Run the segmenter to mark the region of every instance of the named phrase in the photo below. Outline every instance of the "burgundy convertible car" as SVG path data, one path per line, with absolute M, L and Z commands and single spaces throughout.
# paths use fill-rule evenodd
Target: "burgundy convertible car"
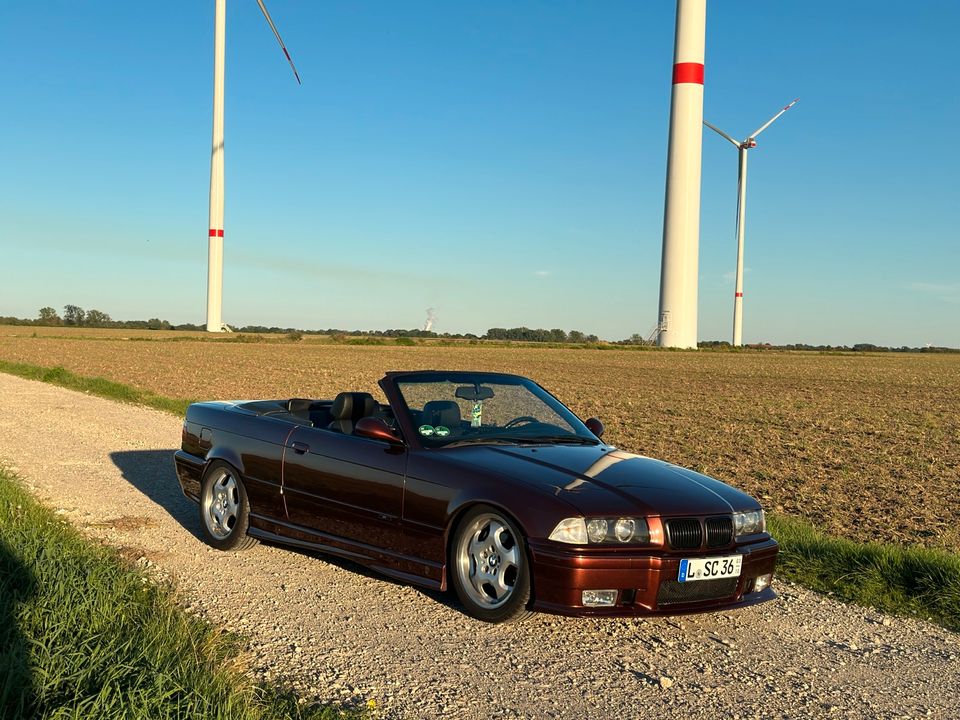
M 576 615 L 676 614 L 742 607 L 774 598 L 771 584 L 779 546 L 765 530 L 764 512 L 755 499 L 717 480 L 671 464 L 619 450 L 602 442 L 603 426 L 595 417 L 582 422 L 551 394 L 526 377 L 493 373 L 419 371 L 388 373 L 379 383 L 388 402 L 382 405 L 368 392 L 343 392 L 333 400 L 302 399 L 195 403 L 188 408 L 175 467 L 184 493 L 199 504 L 202 528 L 210 544 L 224 550 L 245 548 L 260 539 L 333 554 L 356 561 L 393 578 L 438 590 L 453 587 L 469 615 L 492 623 L 517 619 L 530 610 Z

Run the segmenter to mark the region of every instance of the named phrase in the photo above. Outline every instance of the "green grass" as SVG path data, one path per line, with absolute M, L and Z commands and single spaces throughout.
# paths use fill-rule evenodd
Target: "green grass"
M 809 523 L 792 517 L 778 516 L 769 518 L 767 527 L 781 545 L 777 574 L 782 577 L 845 602 L 873 608 L 891 614 L 910 616 L 933 621 L 955 632 L 960 632 L 960 556 L 946 551 L 910 546 L 876 543 L 863 544 L 823 534 Z
M 217 630 L 177 608 L 170 591 L 147 580 L 141 573 L 126 565 L 114 551 L 91 542 L 38 502 L 9 475 L 0 469 L 0 717 L 12 720 L 23 718 L 159 719 L 163 718 L 253 720 L 360 718 L 363 712 L 305 703 L 281 688 L 254 685 L 240 672 L 238 639 Z
M 27 379 L 37 380 L 118 401 L 139 404 L 183 416 L 187 407 L 193 401 L 165 397 L 127 385 L 102 378 L 79 376 L 62 367 L 43 367 L 30 364 L 11 362 L 0 359 L 0 371 Z

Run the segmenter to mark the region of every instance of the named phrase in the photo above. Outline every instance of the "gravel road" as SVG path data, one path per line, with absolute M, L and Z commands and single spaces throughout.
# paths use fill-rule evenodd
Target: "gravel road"
M 960 717 L 960 637 L 935 626 L 840 604 L 784 582 L 776 585 L 781 597 L 775 602 L 735 612 L 643 620 L 570 619 L 541 615 L 514 626 L 489 626 L 469 619 L 445 596 L 402 586 L 348 563 L 265 545 L 237 554 L 220 553 L 201 542 L 196 507 L 179 493 L 171 458 L 180 436 L 180 420 L 170 415 L 0 374 L 0 460 L 20 474 L 39 497 L 88 533 L 123 549 L 124 554 L 174 581 L 183 605 L 211 622 L 249 637 L 249 668 L 255 677 L 287 680 L 301 691 L 331 702 L 363 703 L 374 698 L 381 718 L 527 718 L 663 718 Z

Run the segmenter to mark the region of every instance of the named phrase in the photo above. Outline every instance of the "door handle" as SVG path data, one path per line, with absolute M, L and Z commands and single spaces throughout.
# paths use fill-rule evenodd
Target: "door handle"
M 305 454 L 309 452 L 309 445 L 301 442 L 293 442 L 292 445 L 293 450 L 298 454 Z

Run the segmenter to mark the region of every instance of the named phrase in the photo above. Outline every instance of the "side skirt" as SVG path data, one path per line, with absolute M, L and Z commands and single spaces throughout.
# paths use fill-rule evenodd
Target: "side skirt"
M 352 561 L 393 579 L 433 590 L 445 590 L 440 580 L 402 570 L 397 567 L 424 567 L 428 572 L 432 570 L 440 577 L 444 577 L 441 565 L 434 568 L 419 559 L 319 532 L 251 513 L 248 535 L 280 545 L 287 545 L 332 555 Z

